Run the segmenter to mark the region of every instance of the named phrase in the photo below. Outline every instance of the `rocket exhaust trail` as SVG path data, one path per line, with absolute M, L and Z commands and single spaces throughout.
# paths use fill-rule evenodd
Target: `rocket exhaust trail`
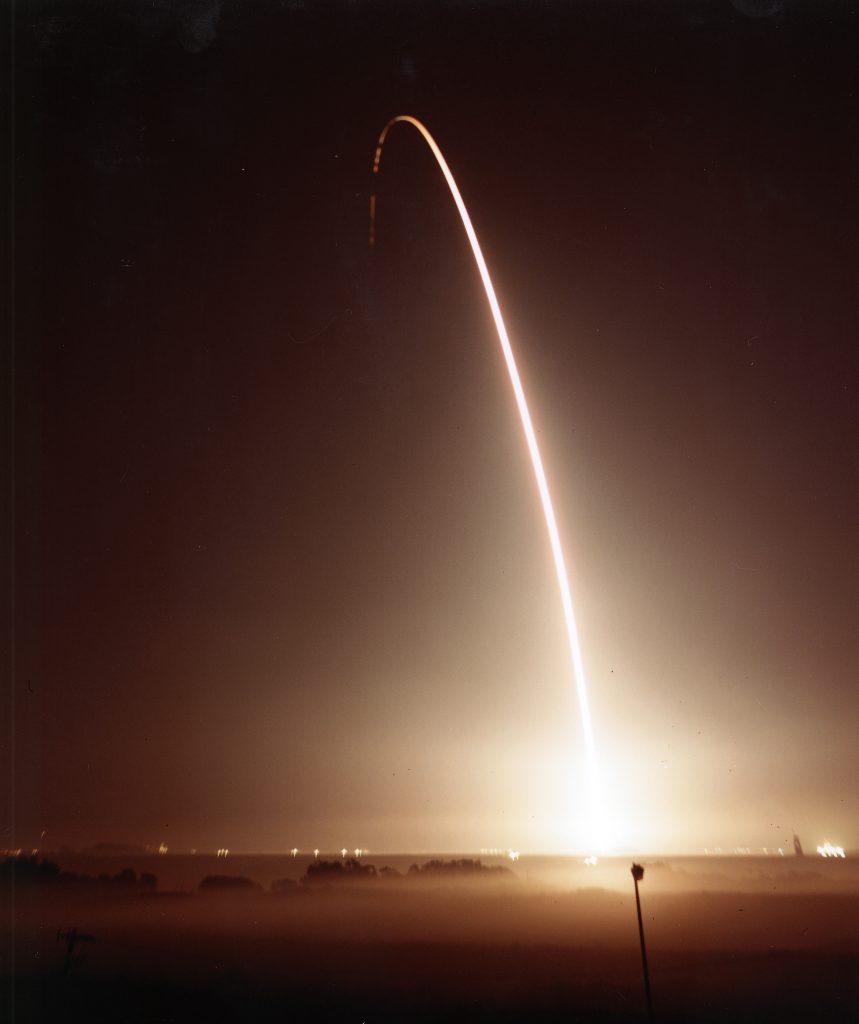
M 420 120 L 408 115 L 398 115 L 387 123 L 379 136 L 372 169 L 374 186 L 370 199 L 370 218 L 369 241 L 371 248 L 375 241 L 375 218 L 376 208 L 375 181 L 379 171 L 383 146 L 389 130 L 397 123 L 410 124 L 420 133 L 432 152 L 443 174 L 463 224 L 483 285 L 504 357 L 514 394 L 539 493 L 552 552 L 561 601 L 584 738 L 592 817 L 591 828 L 596 828 L 600 815 L 600 805 L 597 762 L 585 673 L 565 562 L 548 485 L 528 407 L 508 335 L 490 276 L 471 220 L 454 178 L 442 153 L 433 137 Z

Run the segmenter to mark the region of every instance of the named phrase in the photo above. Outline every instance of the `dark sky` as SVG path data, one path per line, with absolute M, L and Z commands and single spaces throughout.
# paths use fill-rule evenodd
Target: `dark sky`
M 707 4 L 572 3 L 256 4 L 151 2 L 18 4 L 16 31 L 15 696 L 16 846 L 79 846 L 106 841 L 260 850 L 364 845 L 372 849 L 584 848 L 582 742 L 548 544 L 501 357 L 463 235 L 437 167 L 415 131 L 400 126 L 389 137 L 380 181 L 378 243 L 372 260 L 366 242 L 370 160 L 381 126 L 398 112 L 422 117 L 444 150 L 480 234 L 529 392 L 568 557 L 587 667 L 607 811 L 617 844 L 657 852 L 782 845 L 796 828 L 807 843 L 859 844 L 857 636 L 857 81 L 853 5 L 749 0 Z

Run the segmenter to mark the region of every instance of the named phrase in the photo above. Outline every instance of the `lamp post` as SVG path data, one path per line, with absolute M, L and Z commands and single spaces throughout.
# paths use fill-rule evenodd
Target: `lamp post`
M 641 952 L 646 1003 L 649 1020 L 653 1020 L 653 1013 L 650 988 L 648 967 L 643 925 L 638 884 L 644 877 L 644 870 L 643 866 L 633 863 L 631 869 L 631 873 L 634 880 L 637 913 Z

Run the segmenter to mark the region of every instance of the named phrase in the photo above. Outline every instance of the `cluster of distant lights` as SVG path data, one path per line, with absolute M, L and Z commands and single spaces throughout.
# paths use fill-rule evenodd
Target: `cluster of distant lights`
M 520 851 L 509 848 L 482 848 L 479 853 L 484 856 L 490 856 L 505 857 L 514 863 L 520 859 Z M 339 850 L 339 854 L 342 860 L 351 855 L 356 859 L 360 859 L 370 854 L 370 849 L 363 847 L 357 847 L 350 851 L 348 848 L 344 847 Z M 288 851 L 290 856 L 295 859 L 303 852 L 297 847 L 293 847 Z M 319 848 L 314 848 L 312 852 L 314 859 L 318 859 L 321 852 Z M 226 856 L 229 850 L 218 850 L 218 856 Z
M 341 858 L 345 859 L 350 853 L 356 858 L 360 858 L 369 854 L 369 849 L 358 847 L 351 851 L 344 846 L 339 852 Z M 224 847 L 217 850 L 216 857 L 226 859 L 231 852 L 229 848 Z M 301 855 L 302 851 L 297 847 L 293 847 L 288 851 L 290 856 L 295 859 Z M 322 851 L 318 848 L 313 848 L 312 853 L 314 859 L 318 859 Z M 191 853 L 196 853 L 196 850 L 192 850 Z
M 784 857 L 784 851 L 781 847 L 773 849 L 768 847 L 755 848 L 747 847 L 736 847 L 726 852 L 720 846 L 712 849 L 706 847 L 704 851 L 706 856 L 712 855 L 720 856 L 726 853 L 741 856 L 755 855 L 759 852 L 766 856 L 777 855 Z M 816 851 L 822 858 L 846 859 L 846 853 L 844 847 L 826 841 L 816 847 Z M 520 860 L 520 851 L 508 848 L 481 848 L 479 853 L 483 856 L 504 857 L 514 863 Z M 358 847 L 351 851 L 344 847 L 339 850 L 340 858 L 344 859 L 351 853 L 357 860 L 371 853 L 367 848 Z M 21 847 L 0 849 L 0 856 L 8 858 L 20 857 L 26 852 Z M 595 867 L 599 862 L 597 856 L 587 856 L 582 862 L 588 867 Z M 230 855 L 230 848 L 223 847 L 216 850 L 216 858 L 225 859 Z M 162 842 L 156 850 L 159 855 L 168 854 L 168 846 Z M 288 851 L 293 860 L 301 854 L 299 847 L 294 847 Z M 318 859 L 321 852 L 319 848 L 313 848 L 312 853 L 314 859 Z M 33 848 L 28 855 L 38 856 L 39 848 Z M 190 853 L 196 854 L 198 850 L 194 849 Z
M 780 847 L 776 848 L 762 847 L 758 848 L 744 847 L 736 847 L 726 851 L 722 847 L 711 848 L 705 848 L 704 852 L 706 856 L 714 855 L 719 856 L 725 855 L 752 856 L 760 854 L 767 856 L 772 856 L 776 855 L 784 857 L 786 852 Z M 846 858 L 846 853 L 842 846 L 831 844 L 828 840 L 816 847 L 817 854 L 825 858 Z
M 827 841 L 822 845 L 817 846 L 817 853 L 824 858 L 845 858 L 846 854 L 844 848 L 840 846 L 831 844 Z
M 816 847 L 816 852 L 823 858 L 846 858 L 846 853 L 843 847 L 827 841 Z M 514 863 L 520 859 L 520 852 L 514 849 L 494 848 L 481 848 L 479 852 L 483 856 L 505 857 Z M 351 851 L 344 847 L 338 852 L 343 860 L 350 854 L 359 859 L 370 854 L 369 849 L 358 847 Z M 0 857 L 20 857 L 26 852 L 21 847 L 0 849 Z M 758 851 L 750 847 L 736 847 L 727 852 L 734 855 L 753 855 Z M 780 847 L 773 850 L 767 847 L 760 847 L 759 852 L 765 855 L 777 855 L 784 856 L 784 850 Z M 229 848 L 223 847 L 216 850 L 216 858 L 226 859 L 231 852 Z M 712 849 L 705 848 L 704 853 L 708 856 L 712 854 L 719 856 L 726 852 L 720 846 Z M 584 858 L 583 863 L 589 867 L 596 866 L 599 862 L 597 857 L 592 855 Z M 162 842 L 156 850 L 159 855 L 167 855 L 169 848 Z M 301 849 L 294 847 L 288 851 L 293 860 L 301 854 Z M 314 848 L 312 852 L 314 859 L 318 859 L 321 852 L 319 848 Z M 38 855 L 40 849 L 34 848 L 28 852 L 33 856 Z M 198 850 L 194 849 L 190 853 L 196 854 Z
M 356 858 L 362 858 L 371 852 L 366 848 L 356 848 L 351 851 L 344 847 L 339 852 L 342 859 L 345 859 L 350 853 Z M 230 848 L 223 847 L 216 850 L 216 858 L 225 859 L 230 855 Z M 297 847 L 293 847 L 288 851 L 290 856 L 295 859 L 303 852 Z M 314 859 L 318 859 L 321 852 L 319 848 L 314 848 L 312 852 Z M 191 853 L 197 853 L 194 849 Z
M 520 858 L 520 852 L 514 849 L 494 848 L 482 848 L 480 854 L 486 856 L 502 856 L 516 863 Z M 342 860 L 351 855 L 358 860 L 370 854 L 370 849 L 363 847 L 358 847 L 351 850 L 343 846 L 338 852 Z M 217 859 L 226 859 L 230 854 L 230 849 L 226 847 L 217 848 L 216 855 Z M 288 851 L 290 856 L 295 859 L 301 855 L 302 851 L 297 847 L 293 847 Z M 18 850 L 0 851 L 0 854 L 8 856 L 20 856 L 22 851 Z M 168 853 L 168 847 L 163 843 L 158 847 L 157 854 L 164 854 Z M 314 859 L 318 859 L 322 851 L 318 848 L 313 848 L 312 853 Z M 596 863 L 596 858 L 587 858 L 586 863 Z M 196 854 L 197 850 L 192 848 L 191 853 Z M 38 850 L 33 850 L 33 854 L 37 854 Z
M 704 851 L 706 856 L 714 855 L 719 856 L 726 855 L 751 856 L 760 853 L 766 856 L 778 855 L 784 857 L 784 850 L 780 847 L 775 849 L 767 847 L 754 848 L 748 847 L 736 847 L 726 851 L 719 847 L 711 849 L 706 847 Z M 480 849 L 480 856 L 503 857 L 515 863 L 520 860 L 520 851 L 509 848 L 486 847 Z M 816 848 L 818 854 L 825 858 L 846 858 L 844 847 L 826 842 Z M 340 858 L 345 860 L 350 855 L 358 860 L 370 854 L 369 848 L 358 847 L 351 850 L 343 846 L 339 851 Z M 600 863 L 598 857 L 592 855 L 583 859 L 584 866 L 595 867 Z M 230 852 L 229 848 L 219 848 L 216 857 L 226 859 Z M 293 847 L 288 852 L 294 860 L 302 854 L 301 848 Z M 15 851 L 0 851 L 6 855 L 17 856 L 21 855 L 21 850 Z M 318 859 L 321 852 L 319 848 L 315 848 L 311 851 L 314 859 Z M 159 853 L 167 853 L 167 848 L 163 843 L 159 848 Z
M 718 856 L 728 855 L 747 856 L 755 856 L 759 854 L 766 856 L 777 855 L 784 856 L 784 849 L 780 848 L 760 847 L 761 848 L 743 847 L 735 847 L 725 851 L 722 847 L 716 847 L 714 848 L 705 848 L 704 851 L 705 856 L 715 855 Z
M 520 855 L 519 851 L 508 848 L 481 848 L 479 852 L 483 856 L 505 857 L 513 862 L 519 861 Z

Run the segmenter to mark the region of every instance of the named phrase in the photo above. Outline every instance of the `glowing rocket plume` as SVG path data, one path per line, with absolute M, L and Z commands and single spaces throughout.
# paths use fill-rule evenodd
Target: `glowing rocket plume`
M 379 136 L 373 164 L 373 177 L 378 174 L 384 142 L 391 127 L 400 122 L 410 124 L 419 131 L 435 157 L 447 183 L 463 224 L 484 288 L 508 371 L 536 479 L 552 551 L 563 611 L 584 737 L 594 828 L 600 807 L 596 754 L 584 667 L 563 552 L 549 490 L 530 414 L 511 346 L 492 282 L 471 220 L 454 178 L 441 151 L 427 128 L 415 117 L 400 114 L 389 121 Z M 370 246 L 375 242 L 375 191 L 370 198 Z

